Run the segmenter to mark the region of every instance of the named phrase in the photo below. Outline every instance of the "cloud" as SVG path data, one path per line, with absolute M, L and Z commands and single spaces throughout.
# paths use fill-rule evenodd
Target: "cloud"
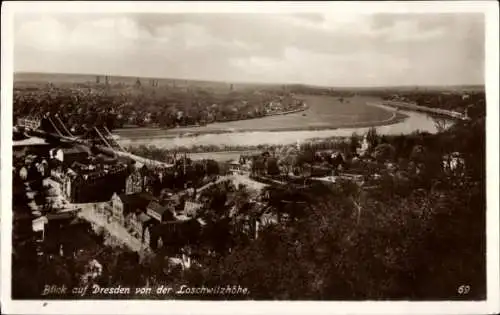
M 110 14 L 103 15 L 91 14 L 18 15 L 15 22 L 15 70 L 20 71 L 105 73 L 121 75 L 192 78 L 219 80 L 289 82 L 329 85 L 364 85 L 435 84 L 483 83 L 484 53 L 484 20 L 480 14 L 380 14 L 362 15 L 332 12 L 325 14 Z
M 42 17 L 42 18 L 28 22 L 22 25 L 16 33 L 15 38 L 15 44 L 35 49 L 41 50 L 56 51 L 64 48 L 65 39 L 68 37 L 68 33 L 64 24 L 55 19 L 46 17 Z

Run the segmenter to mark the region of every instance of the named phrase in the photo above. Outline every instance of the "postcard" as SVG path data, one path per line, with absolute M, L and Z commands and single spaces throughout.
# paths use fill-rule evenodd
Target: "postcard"
M 499 312 L 498 117 L 498 3 L 488 1 L 372 2 L 26 2 L 4 2 L 2 13 L 2 61 L 1 222 L 2 310 L 9 314 L 178 314 L 183 313 L 240 314 L 274 313 L 293 314 L 490 314 Z

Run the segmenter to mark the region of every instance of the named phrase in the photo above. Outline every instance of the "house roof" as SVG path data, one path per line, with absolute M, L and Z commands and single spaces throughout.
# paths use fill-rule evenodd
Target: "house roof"
M 44 139 L 36 137 L 32 137 L 25 139 L 21 140 L 17 140 L 13 141 L 13 145 L 14 147 L 19 146 L 23 146 L 42 145 L 48 145 L 48 143 Z
M 147 222 L 147 221 L 151 220 L 151 217 L 144 213 L 140 213 L 137 217 L 138 221 L 142 222 L 143 223 Z
M 185 204 L 185 209 L 198 209 L 204 206 L 202 205 L 204 204 L 188 201 L 186 201 Z
M 59 220 L 68 219 L 72 219 L 76 217 L 76 214 L 73 212 L 64 212 L 60 213 L 50 213 L 46 215 L 46 216 L 49 221 L 52 220 Z
M 187 221 L 192 219 L 191 217 L 184 215 L 176 215 L 175 218 L 176 220 L 181 221 Z
M 148 205 L 147 207 L 151 210 L 161 215 L 162 215 L 169 210 L 169 207 L 161 205 L 159 202 L 155 201 L 151 201 Z
M 84 153 L 88 155 L 92 154 L 91 153 L 89 148 L 85 146 L 81 145 L 77 145 L 67 148 L 60 148 L 64 154 L 80 154 Z
M 118 196 L 121 200 L 125 206 L 138 208 L 141 209 L 146 209 L 146 208 L 151 202 L 156 201 L 156 198 L 150 194 L 141 192 L 142 193 L 128 194 L 122 194 Z

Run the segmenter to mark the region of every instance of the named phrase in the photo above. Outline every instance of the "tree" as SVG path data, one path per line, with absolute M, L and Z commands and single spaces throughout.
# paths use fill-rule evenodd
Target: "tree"
M 369 146 L 368 150 L 371 151 L 378 145 L 379 141 L 379 137 L 377 133 L 377 131 L 375 127 L 371 127 L 368 131 L 367 135 L 367 139 Z
M 350 138 L 349 140 L 349 144 L 350 152 L 354 154 L 358 151 L 356 150 L 361 147 L 361 137 L 355 133 L 353 133 Z
M 395 154 L 395 150 L 393 146 L 389 144 L 385 143 L 378 145 L 375 149 L 374 154 L 375 158 L 380 162 L 390 161 L 394 159 Z
M 424 162 L 426 156 L 425 147 L 424 147 L 421 145 L 417 145 L 413 147 L 413 148 L 410 155 L 410 160 L 414 161 L 416 163 L 420 163 Z
M 207 160 L 206 163 L 206 170 L 208 175 L 217 175 L 220 173 L 219 164 L 214 160 Z
M 265 169 L 265 160 L 263 157 L 259 156 L 257 157 L 253 157 L 252 162 L 252 173 L 255 174 L 262 175 Z
M 297 166 L 302 167 L 307 163 L 310 167 L 310 173 L 312 173 L 314 160 L 315 160 L 315 154 L 314 150 L 310 147 L 308 145 L 305 150 L 299 153 L 297 160 Z
M 280 174 L 280 170 L 278 164 L 278 162 L 276 158 L 268 158 L 266 162 L 267 166 L 267 174 L 270 175 L 278 175 Z
M 282 150 L 280 155 L 281 159 L 279 160 L 279 164 L 285 169 L 285 173 L 288 174 L 293 169 L 295 162 L 297 158 L 297 150 L 293 147 L 288 147 L 284 146 Z

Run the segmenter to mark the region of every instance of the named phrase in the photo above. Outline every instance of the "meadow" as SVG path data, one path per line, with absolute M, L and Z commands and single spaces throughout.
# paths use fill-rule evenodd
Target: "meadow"
M 327 96 L 300 95 L 299 97 L 305 100 L 308 108 L 304 111 L 283 115 L 278 115 L 246 120 L 213 123 L 199 127 L 183 127 L 165 130 L 158 128 L 132 128 L 116 129 L 115 133 L 122 138 L 133 139 L 156 138 L 167 138 L 181 136 L 190 136 L 202 134 L 210 134 L 234 132 L 263 131 L 277 131 L 322 130 L 340 128 L 356 128 L 385 125 L 395 123 L 403 119 L 404 115 L 373 106 L 367 106 L 367 102 L 379 100 L 373 97 L 357 96 L 346 98 L 342 101 L 338 98 Z

